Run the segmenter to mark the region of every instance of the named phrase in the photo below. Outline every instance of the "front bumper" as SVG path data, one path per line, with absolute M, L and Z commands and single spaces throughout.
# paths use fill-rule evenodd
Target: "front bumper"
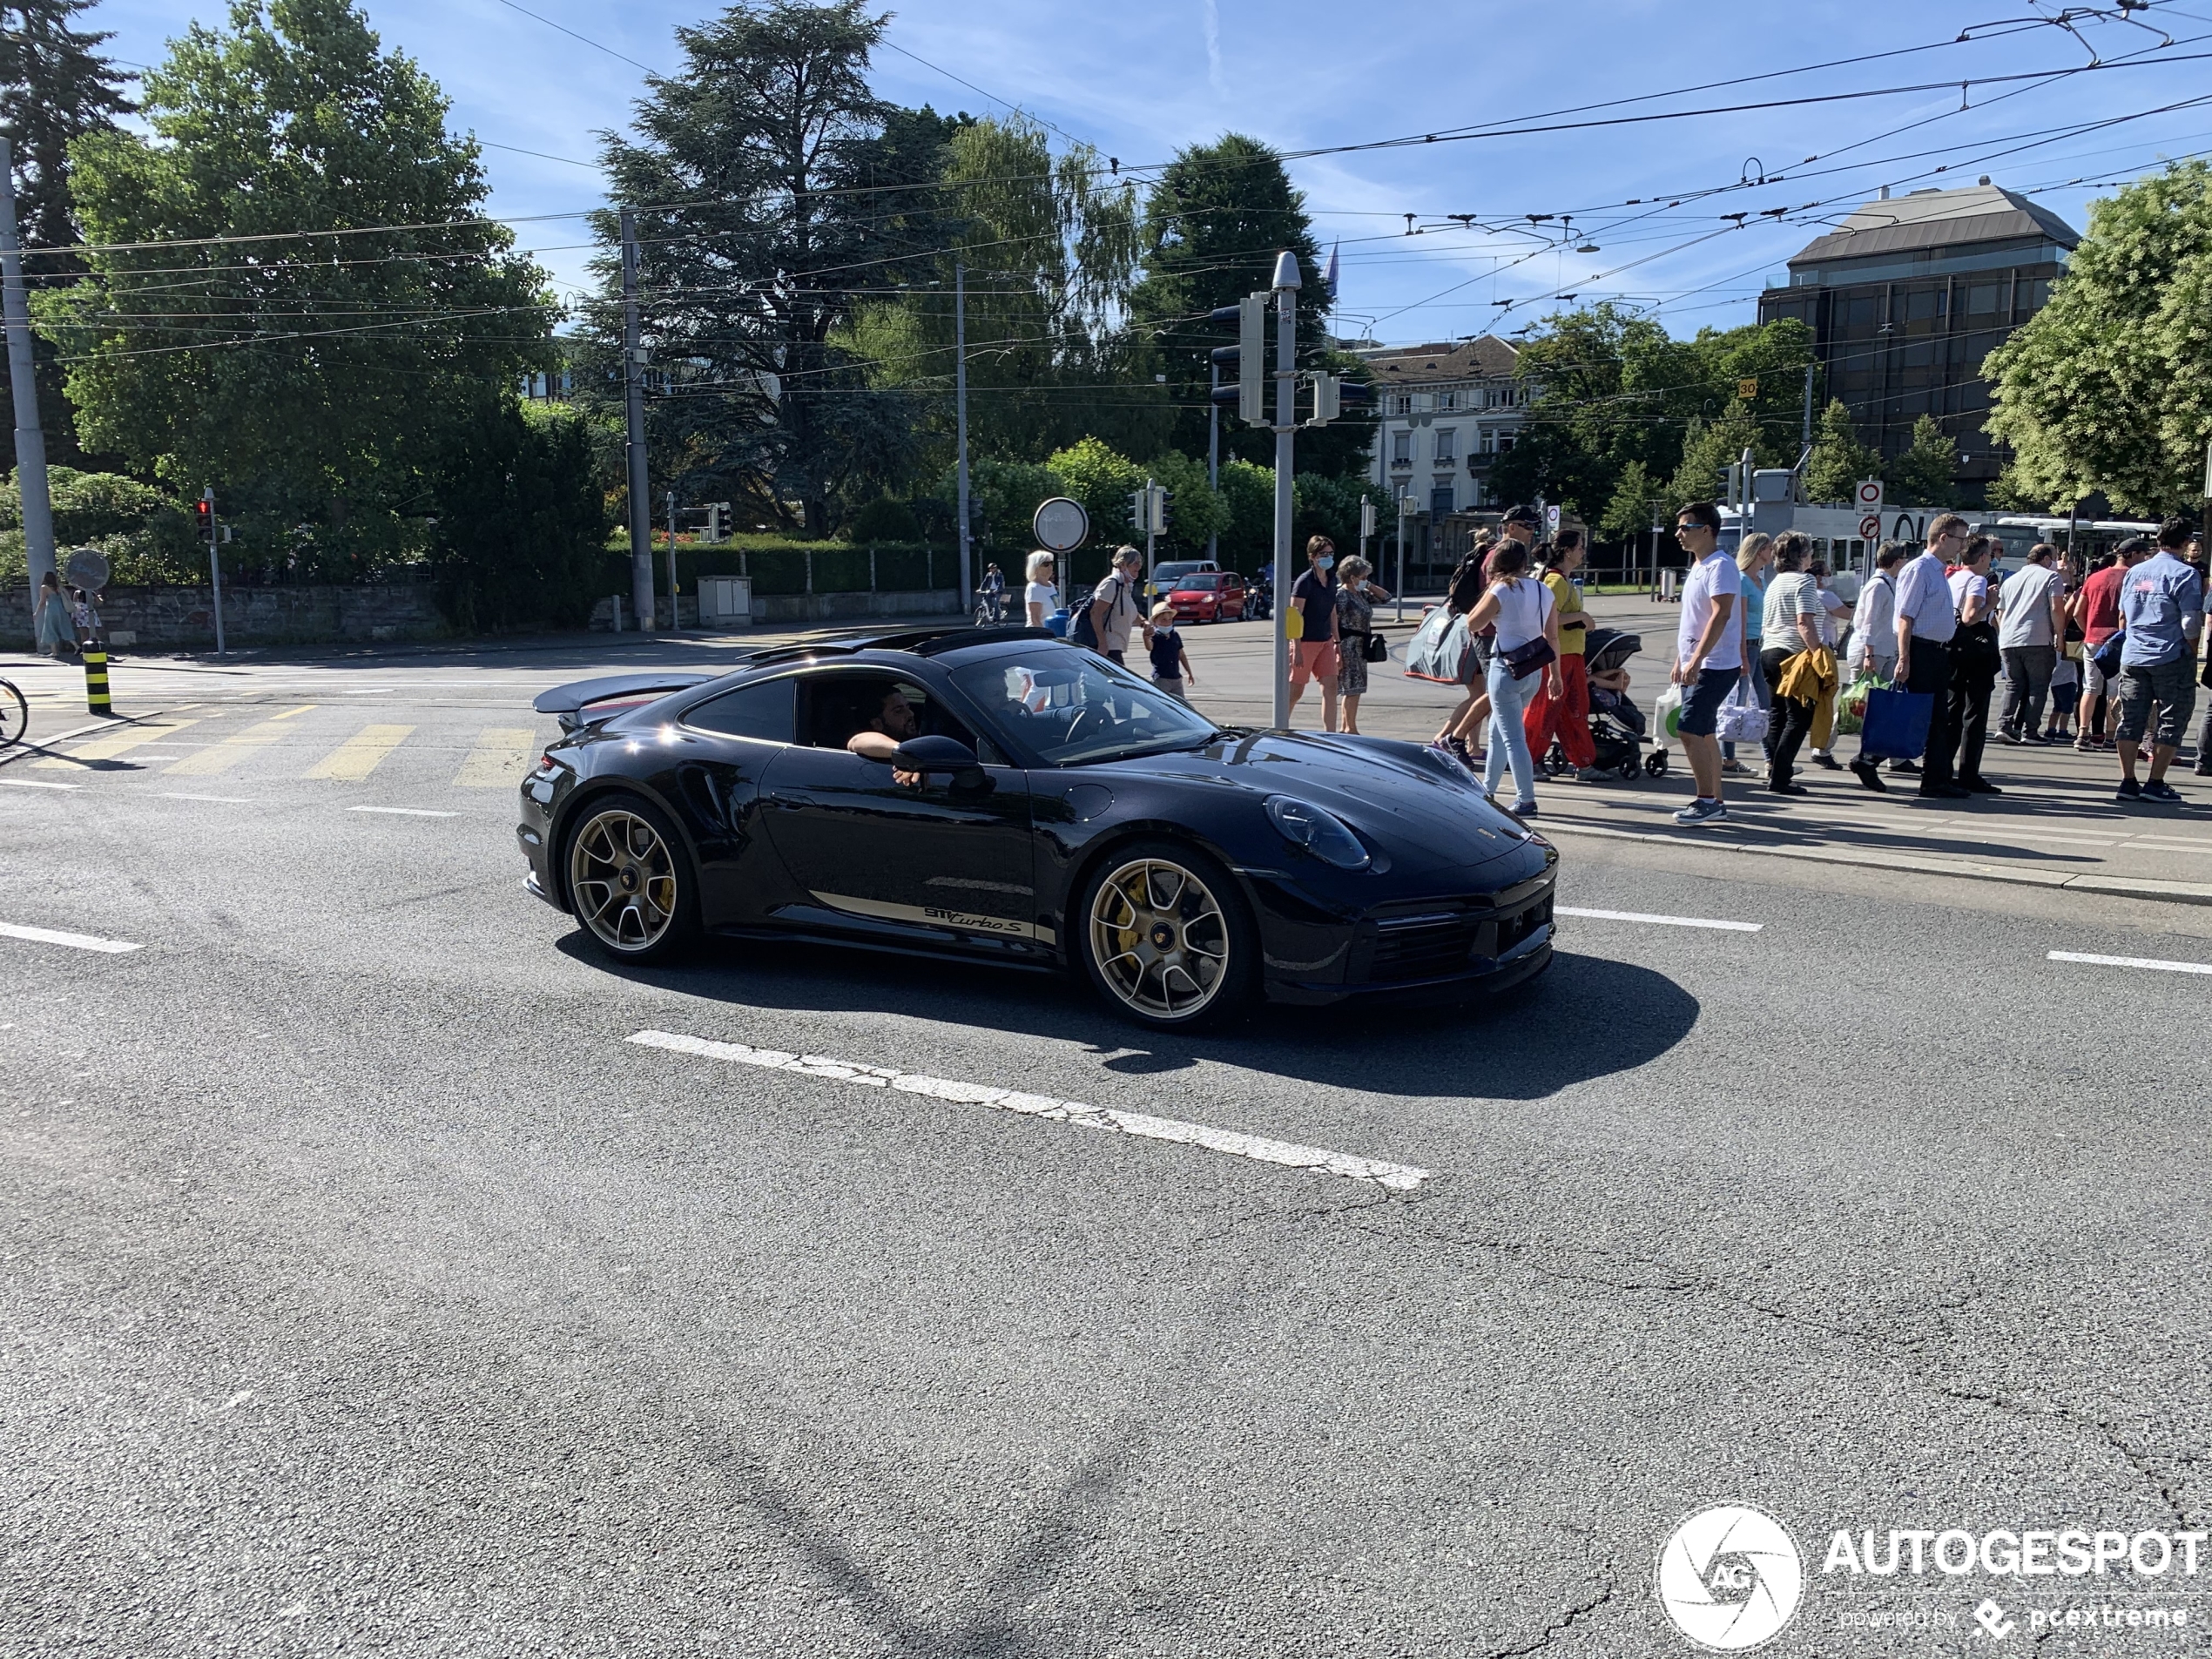
M 1407 1002 L 1447 1001 L 1521 982 L 1543 969 L 1553 954 L 1556 872 L 1549 869 L 1503 892 L 1389 905 L 1353 922 L 1341 948 L 1303 974 L 1280 958 L 1269 961 L 1265 988 L 1270 1000 L 1297 1005 L 1319 1005 L 1357 996 Z

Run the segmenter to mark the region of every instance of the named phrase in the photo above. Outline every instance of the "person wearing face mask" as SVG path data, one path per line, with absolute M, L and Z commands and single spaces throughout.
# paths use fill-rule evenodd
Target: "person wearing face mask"
M 1325 731 L 1334 732 L 1338 726 L 1338 689 L 1340 666 L 1337 635 L 1337 591 L 1332 572 L 1335 562 L 1333 543 L 1325 536 L 1315 535 L 1306 543 L 1310 570 L 1299 577 L 1291 590 L 1290 605 L 1302 617 L 1302 633 L 1291 643 L 1292 657 L 1290 666 L 1289 711 L 1293 716 L 1309 680 L 1318 680 L 1322 692 Z

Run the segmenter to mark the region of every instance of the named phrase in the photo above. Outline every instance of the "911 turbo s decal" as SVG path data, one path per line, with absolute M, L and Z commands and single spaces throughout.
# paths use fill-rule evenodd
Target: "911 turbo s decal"
M 945 927 L 1028 940 L 1050 944 L 1056 942 L 1056 934 L 1052 928 L 1006 918 L 962 911 L 946 907 L 911 906 L 815 891 L 811 895 L 825 906 L 853 914 L 880 920 Z

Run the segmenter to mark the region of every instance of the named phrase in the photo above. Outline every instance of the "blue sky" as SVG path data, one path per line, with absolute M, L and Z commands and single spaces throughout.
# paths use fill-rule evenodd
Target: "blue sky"
M 1454 0 L 1367 8 L 1299 0 L 1128 0 L 1106 7 L 1041 0 L 909 0 L 897 7 L 874 75 L 884 97 L 984 114 L 1013 104 L 1137 167 L 1234 127 L 1289 152 L 1327 149 L 1481 124 L 1535 128 L 1516 136 L 1312 156 L 1291 163 L 1324 244 L 1343 243 L 1339 330 L 1405 343 L 1527 326 L 1566 293 L 1653 305 L 1676 333 L 1750 320 L 1762 277 L 1883 183 L 1903 190 L 1977 178 L 2027 191 L 2080 228 L 2094 189 L 2067 181 L 2124 179 L 2168 157 L 2212 150 L 2212 0 L 2154 3 L 2143 26 L 2091 21 L 2071 32 L 2035 21 L 2059 12 L 2018 0 L 1778 6 L 1726 1 L 1596 0 L 1533 7 Z M 597 130 L 626 123 L 641 71 L 496 0 L 368 0 L 367 11 L 387 44 L 415 56 L 453 99 L 452 124 L 487 142 L 495 212 L 554 215 L 600 204 L 598 176 L 590 161 Z M 705 14 L 671 0 L 517 0 L 530 11 L 647 65 L 674 67 L 673 28 Z M 220 7 L 169 0 L 102 0 L 87 21 L 114 31 L 117 57 L 148 64 L 192 20 L 220 21 Z M 564 282 L 583 280 L 580 220 L 519 224 L 522 242 Z M 1569 123 L 1713 105 L 1736 113 L 1579 129 Z M 1927 84 L 1934 90 L 1792 107 L 1775 101 Z M 2158 46 L 2161 30 L 2175 38 L 2168 63 L 2084 70 Z M 1755 82 L 1773 71 L 1921 46 L 1938 48 Z M 1960 79 L 2063 71 L 2065 78 L 1959 86 Z M 1655 101 L 1649 95 L 1710 83 L 1705 91 Z M 1692 196 L 1777 174 L 1782 181 Z M 1939 47 L 1973 24 L 1979 38 Z M 2147 114 L 2188 98 L 2198 107 Z

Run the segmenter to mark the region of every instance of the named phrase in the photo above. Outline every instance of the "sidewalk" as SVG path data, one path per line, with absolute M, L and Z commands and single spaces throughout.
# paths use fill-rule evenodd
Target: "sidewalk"
M 1983 769 L 2006 793 L 1963 802 L 1920 800 L 1910 778 L 1892 777 L 1889 793 L 1871 794 L 1851 773 L 1802 765 L 1797 779 L 1813 792 L 1804 798 L 1777 798 L 1756 782 L 1727 779 L 1728 823 L 1684 830 L 1669 816 L 1694 795 L 1679 745 L 1669 745 L 1668 774 L 1635 783 L 1540 782 L 1538 828 L 1561 840 L 1618 839 L 2028 885 L 2124 894 L 2175 902 L 2212 904 L 2212 781 L 2191 774 L 2192 752 L 2185 749 L 2171 779 L 2186 799 L 2181 806 L 2119 806 L 2112 797 L 2120 773 L 2115 758 L 2061 747 L 2007 746 L 1993 738 Z M 1264 724 L 1271 717 L 1271 641 L 1260 624 L 1183 629 L 1198 679 L 1193 702 L 1224 724 Z M 1377 624 L 1393 639 L 1393 662 L 1375 664 L 1359 714 L 1363 733 L 1426 742 L 1460 698 L 1456 689 L 1406 678 L 1399 644 L 1413 631 L 1412 604 L 1405 625 L 1393 624 L 1391 606 L 1378 607 Z M 1594 621 L 1641 634 L 1644 649 L 1630 663 L 1632 699 L 1648 715 L 1666 679 L 1678 610 L 1639 597 L 1603 597 L 1589 601 Z M 1310 731 L 1320 728 L 1319 696 L 1309 688 L 1292 724 Z M 1839 737 L 1837 759 L 1848 762 L 1858 738 Z

